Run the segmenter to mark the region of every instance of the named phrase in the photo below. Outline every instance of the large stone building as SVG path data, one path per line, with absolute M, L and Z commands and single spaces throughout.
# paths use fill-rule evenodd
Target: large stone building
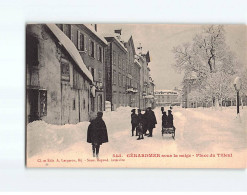
M 155 96 L 156 102 L 155 102 L 157 106 L 180 106 L 181 102 L 179 99 L 179 95 L 178 91 L 172 90 L 156 90 L 155 92 Z
M 155 85 L 154 81 L 150 75 L 149 80 L 148 95 L 147 97 L 146 95 L 146 107 L 149 107 L 154 108 L 156 104 L 155 103 Z
M 127 68 L 127 54 L 128 52 L 120 38 L 120 37 L 121 36 L 113 34 L 115 35 L 105 37 L 109 44 L 106 50 L 106 100 L 110 102 L 111 102 L 111 109 L 114 110 L 119 107 L 122 106 L 127 106 L 128 104 L 128 100 L 126 88 L 126 83 L 127 83 L 126 79 L 128 75 Z
M 150 61 L 149 51 L 146 53 L 142 53 L 142 49 L 141 45 L 138 47 L 137 48 L 139 52 L 140 53 L 136 55 L 136 59 L 137 59 L 141 66 L 140 73 L 140 105 L 140 109 L 144 110 L 148 107 L 152 107 L 152 103 L 154 99 L 154 93 L 150 94 L 150 67 L 149 69 L 148 64 Z M 154 90 L 151 90 L 153 93 L 154 92 Z
M 128 51 L 127 60 L 127 65 L 126 90 L 128 92 L 127 97 L 127 105 L 133 107 L 139 107 L 140 105 L 140 65 L 136 60 L 136 53 L 134 44 L 132 35 L 125 44 L 125 48 L 126 47 Z
M 43 120 L 48 123 L 55 124 L 78 123 L 78 122 L 88 120 L 90 116 L 88 111 L 91 110 L 91 101 L 90 97 L 92 93 L 93 78 L 92 75 L 84 63 L 77 49 L 73 44 L 58 27 L 54 24 L 41 25 L 41 24 L 26 25 L 26 107 L 26 123 L 36 120 Z
M 80 54 L 80 55 L 89 71 L 91 72 L 95 86 L 91 87 L 94 92 L 90 95 L 91 102 L 90 111 L 89 111 L 91 116 L 95 116 L 98 111 L 103 111 L 105 106 L 105 53 L 105 49 L 107 45 L 107 41 L 97 32 L 97 25 L 85 24 L 57 24 L 57 25 L 75 45 Z
M 37 24 L 33 25 L 27 25 L 26 36 L 27 36 L 26 43 L 27 50 L 26 65 L 27 69 L 26 73 L 27 93 L 27 123 L 40 119 L 53 124 L 57 124 L 76 123 L 82 121 L 89 120 L 96 116 L 97 111 L 105 111 L 105 101 L 111 102 L 111 111 L 121 106 L 137 107 L 143 109 L 152 106 L 154 85 L 153 81 L 149 79 L 150 75 L 150 68 L 147 66 L 150 61 L 149 51 L 145 54 L 140 53 L 136 53 L 132 35 L 127 41 L 121 40 L 121 30 L 116 33 L 112 36 L 103 36 L 98 32 L 97 25 L 85 24 L 48 24 L 46 25 Z

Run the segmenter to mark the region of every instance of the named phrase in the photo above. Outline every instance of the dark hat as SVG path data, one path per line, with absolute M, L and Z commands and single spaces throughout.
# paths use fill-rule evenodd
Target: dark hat
M 97 115 L 97 117 L 101 117 L 100 118 L 103 116 L 103 112 L 98 112 Z
M 133 109 L 132 108 L 131 112 L 135 112 L 137 110 Z
M 169 110 L 168 109 L 168 113 L 171 113 L 173 111 Z

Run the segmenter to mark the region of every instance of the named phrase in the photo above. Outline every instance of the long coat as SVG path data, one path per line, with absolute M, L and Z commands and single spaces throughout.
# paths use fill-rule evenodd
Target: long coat
M 172 114 L 168 114 L 167 119 L 167 126 L 170 128 L 174 126 L 173 123 L 173 115 Z
M 167 126 L 168 120 L 168 116 L 165 114 L 163 114 L 162 117 L 162 127 L 166 128 Z
M 151 109 L 148 113 L 148 119 L 147 117 L 148 121 L 148 128 L 150 129 L 155 128 L 155 126 L 157 123 L 157 121 L 154 113 Z
M 101 145 L 103 143 L 104 143 L 108 142 L 108 138 L 107 129 L 105 123 L 102 118 L 97 117 L 96 119 L 92 120 L 88 128 L 87 137 L 87 142 L 90 143 Z
M 136 126 L 137 126 L 139 122 L 138 119 L 139 121 L 138 116 L 137 114 L 133 114 L 132 112 L 131 117 L 131 124 L 132 124 Z
M 139 113 L 138 116 L 138 124 L 137 129 L 138 133 L 139 133 L 143 134 L 145 126 L 144 128 L 144 125 L 143 114 Z
M 148 115 L 147 110 L 142 116 L 143 121 L 142 119 L 143 125 L 143 130 L 145 133 L 148 128 L 148 117 L 149 119 Z

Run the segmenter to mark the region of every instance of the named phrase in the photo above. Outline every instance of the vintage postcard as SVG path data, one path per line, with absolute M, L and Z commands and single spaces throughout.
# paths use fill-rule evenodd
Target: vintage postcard
M 50 24 L 26 24 L 26 167 L 70 167 L 93 168 L 246 168 L 247 142 L 247 67 L 246 54 L 247 50 L 246 25 L 151 24 Z

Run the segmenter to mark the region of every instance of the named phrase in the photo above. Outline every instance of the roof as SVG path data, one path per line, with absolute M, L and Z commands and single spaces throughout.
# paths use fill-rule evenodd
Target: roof
M 131 35 L 128 41 L 128 43 L 130 43 L 131 44 L 134 55 L 136 54 L 134 43 L 132 35 Z
M 123 45 L 124 44 L 120 42 L 119 38 L 115 35 L 111 34 L 108 34 L 103 37 L 108 38 L 113 38 L 118 44 L 125 52 L 128 52 L 127 48 Z
M 90 24 L 82 24 L 89 30 L 97 37 L 104 43 L 107 45 L 108 44 L 104 37 L 99 33 L 100 32 L 95 31 L 94 27 Z
M 165 89 L 163 90 L 155 90 L 155 95 L 161 95 L 168 94 L 172 94 L 177 95 L 178 93 L 178 92 L 174 90 L 169 90 Z
M 134 63 L 136 63 L 139 67 L 140 69 L 142 67 L 138 60 L 136 59 L 135 58 Z
M 148 95 L 143 98 L 149 99 L 153 99 L 155 97 L 152 95 Z
M 92 83 L 93 81 L 93 77 L 89 70 L 88 70 L 81 57 L 77 49 L 70 39 L 54 24 L 46 24 L 48 27 L 61 43 L 64 47 L 75 62 L 86 76 Z
M 151 60 L 149 52 L 149 50 L 146 55 L 146 60 L 147 62 L 151 62 Z

